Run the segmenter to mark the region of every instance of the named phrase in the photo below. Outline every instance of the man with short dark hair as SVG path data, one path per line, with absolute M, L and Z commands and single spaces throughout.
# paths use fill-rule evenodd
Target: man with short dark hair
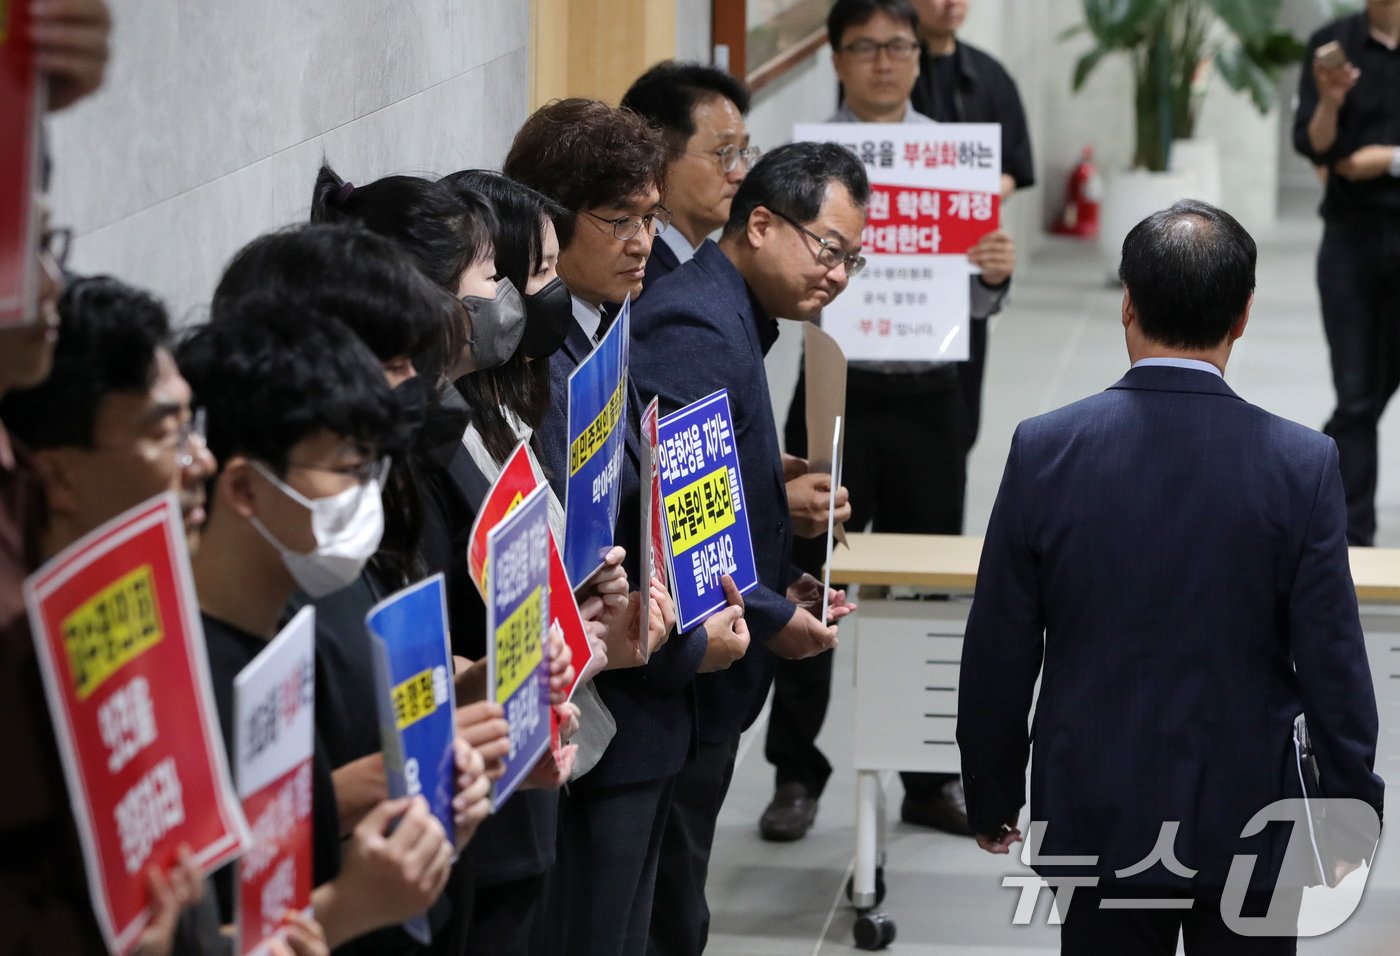
M 1078 888 L 1062 917 L 1062 952 L 1172 954 L 1184 928 L 1187 953 L 1293 953 L 1295 939 L 1236 936 L 1222 915 L 1222 890 L 1238 856 L 1256 860 L 1243 907 L 1262 910 L 1278 887 L 1290 827 L 1274 825 L 1243 839 L 1253 816 L 1280 799 L 1301 797 L 1300 769 L 1292 741 L 1296 715 L 1306 714 L 1327 798 L 1359 799 L 1381 814 L 1384 784 L 1373 771 L 1378 726 L 1375 699 L 1349 566 L 1337 449 L 1331 439 L 1243 402 L 1223 381 L 1224 368 L 1251 315 L 1256 255 L 1254 240 L 1229 214 L 1198 201 L 1183 201 L 1138 223 L 1124 241 L 1122 320 L 1131 369 L 1109 390 L 1018 426 L 985 540 L 962 656 L 957 728 L 969 818 L 982 848 L 1005 854 L 1018 839 L 1032 737 L 1027 727 L 1036 685 L 1031 819 L 1045 826 L 1034 865 L 1043 876 L 1097 877 L 1097 886 Z M 1098 901 L 1135 896 L 1174 899 L 1183 909 L 1102 907 Z M 1340 860 L 1370 857 L 1375 841 L 1350 837 L 1337 843 Z M 1174 827 L 1169 856 L 1153 856 L 1167 825 Z M 1063 862 L 1070 856 L 1093 860 L 1085 867 Z
M 181 342 L 178 358 L 200 408 L 207 410 L 209 446 L 219 459 L 219 472 L 211 483 L 205 538 L 193 564 L 214 695 L 228 753 L 233 753 L 233 680 L 277 634 L 296 589 L 318 597 L 354 582 L 379 545 L 383 527 L 381 458 L 395 439 L 399 411 L 375 356 L 339 321 L 290 312 L 280 302 L 246 301 Z M 422 797 L 382 801 L 342 830 L 327 750 L 317 733 L 312 775 L 313 903 L 332 949 L 377 928 L 398 924 L 427 910 L 447 881 L 454 846 Z M 214 874 L 223 918 L 233 919 L 233 867 Z
M 740 734 L 755 718 L 767 694 L 774 655 L 795 659 L 824 653 L 836 645 L 836 627 L 821 624 L 821 605 L 829 600 L 819 585 L 800 596 L 790 589 L 796 575 L 790 567 L 791 533 L 782 462 L 763 360 L 778 336 L 777 317 L 809 322 L 840 293 L 865 261 L 859 256 L 869 185 L 863 167 L 849 151 L 833 144 L 796 143 L 775 149 L 756 164 L 734 197 L 720 243 L 703 242 L 694 257 L 647 292 L 633 312 L 633 370 L 643 394 L 657 394 L 664 415 L 723 388 L 728 390 L 759 585 L 745 595 L 745 613 L 754 646 L 724 672 L 698 676 L 699 748 L 681 770 L 664 841 L 651 930 L 651 952 L 697 954 L 704 949 L 709 919 L 704 889 L 715 824 L 731 778 Z M 849 612 L 842 595 L 832 601 L 832 622 Z
M 41 538 L 44 553 L 49 557 L 108 520 L 167 490 L 179 494 L 187 535 L 196 540 L 204 520 L 204 482 L 215 469 L 190 408 L 190 391 L 165 343 L 169 333 L 168 317 L 161 303 L 148 294 L 105 276 L 70 282 L 59 304 L 64 326 L 47 380 L 33 388 L 9 393 L 0 400 L 0 412 L 11 432 L 28 446 L 47 490 L 48 516 Z
M 693 257 L 695 248 L 727 221 L 730 202 L 760 151 L 751 146 L 744 119 L 749 109 L 749 93 L 741 82 L 725 72 L 702 64 L 665 61 L 652 67 L 635 81 L 621 100 L 621 107 L 636 113 L 661 134 L 669 152 L 667 168 L 667 206 L 672 216 L 672 227 L 659 233 L 646 267 L 645 288 Z
M 617 728 L 596 764 L 575 779 L 563 800 L 557 863 L 551 877 L 549 914 L 544 921 L 555 946 L 605 956 L 638 956 L 645 952 L 661 843 L 676 777 L 690 748 L 694 725 L 691 679 L 707 658 L 711 641 L 729 658 L 728 645 L 736 640 L 733 613 L 715 618 L 709 628 L 678 635 L 656 650 L 644 666 L 605 671 L 592 682 Z M 559 500 L 565 500 L 568 379 L 601 337 L 612 315 L 603 309 L 639 294 L 656 239 L 672 219 L 661 202 L 666 186 L 667 150 L 660 135 L 635 113 L 576 97 L 552 103 L 533 113 L 518 133 L 502 168 L 506 175 L 540 192 L 570 211 L 555 222 L 560 245 L 557 272 L 572 296 L 574 317 L 563 345 L 550 359 L 551 408 L 533 434 L 533 446 Z M 629 376 L 617 541 L 625 547 L 628 579 L 638 583 L 641 400 Z
M 917 361 L 854 361 L 848 371 L 845 413 L 843 481 L 850 493 L 852 530 L 887 533 L 960 534 L 963 527 L 969 409 L 962 387 L 965 362 Z M 933 120 L 914 109 L 909 98 L 919 74 L 918 20 L 908 0 L 837 0 L 828 14 L 828 36 L 844 95 L 842 106 L 828 122 L 931 124 Z M 764 753 L 775 769 L 774 796 L 759 819 L 760 836 L 773 842 L 802 839 L 813 823 L 831 766 L 815 743 L 831 696 L 831 657 L 779 663 Z M 968 255 L 982 273 L 969 278 L 971 321 L 967 323 L 974 344 L 988 317 L 1000 311 L 1008 293 L 1015 261 L 1014 242 L 1000 228 L 983 237 Z M 906 822 L 967 834 L 957 775 L 905 772 L 901 818 Z M 798 380 L 784 432 L 788 450 L 799 453 L 807 445 L 805 371 Z M 798 565 L 816 575 L 826 557 L 822 539 L 798 543 Z
M 190 391 L 165 344 L 170 325 L 164 307 L 150 295 L 105 276 L 68 282 L 56 304 L 63 331 L 53 348 L 46 379 L 31 387 L 5 392 L 0 399 L 0 416 L 12 435 L 26 446 L 47 506 L 34 532 L 38 559 L 47 560 L 103 524 L 158 494 L 178 493 L 192 547 L 203 523 L 203 483 L 215 469 L 190 410 Z M 161 867 L 152 866 L 145 875 L 153 889 L 152 921 L 137 941 L 136 952 L 204 952 L 220 942 L 218 914 L 206 895 L 195 908 L 176 913 L 200 897 L 200 870 L 186 857 L 167 879 Z M 82 864 L 48 845 L 54 870 Z M 81 931 L 82 921 L 70 920 L 69 932 Z M 60 945 L 66 953 L 73 944 L 71 940 Z M 42 339 L 47 318 L 37 329 Z M 167 882 L 177 896 L 169 900 Z

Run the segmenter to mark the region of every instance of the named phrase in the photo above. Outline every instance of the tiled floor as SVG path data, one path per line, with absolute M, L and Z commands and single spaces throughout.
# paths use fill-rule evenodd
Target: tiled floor
M 760 842 L 755 823 L 771 793 L 771 769 L 763 757 L 763 719 L 746 735 L 731 793 L 720 820 L 709 886 L 713 923 L 709 953 L 721 954 L 805 956 L 852 952 L 853 914 L 842 893 L 852 865 L 854 830 L 854 777 L 851 767 L 851 654 L 844 650 L 836 659 L 835 693 L 820 743 L 836 768 L 813 831 L 800 843 L 781 845 Z M 1104 267 L 1091 246 L 1051 239 L 1017 280 L 1015 302 L 994 327 L 982 434 L 969 465 L 968 532 L 982 533 L 993 501 L 1012 432 L 1018 420 L 1064 404 L 1112 384 L 1127 367 L 1119 319 L 1119 291 L 1106 283 Z M 972 841 L 893 823 L 889 832 L 888 895 L 883 908 L 896 920 L 899 936 L 891 952 L 924 956 L 1027 956 L 1058 951 L 1058 932 L 1044 923 L 1049 904 L 1042 898 L 1031 926 L 1011 926 L 1017 891 L 1001 888 L 1001 876 L 1026 871 L 979 851 Z M 1330 411 L 1331 392 L 1313 282 L 1313 257 L 1319 232 L 1311 195 L 1288 197 L 1280 224 L 1261 236 L 1257 297 L 1251 323 L 1231 362 L 1228 380 L 1244 398 L 1277 413 L 1317 427 Z M 1300 952 L 1319 954 L 1400 954 L 1400 885 L 1379 885 L 1377 877 L 1357 913 L 1340 931 L 1300 945 Z M 1400 417 L 1391 418 L 1383 438 L 1379 544 L 1400 546 Z M 892 819 L 897 820 L 900 784 L 895 778 L 887 783 Z M 843 645 L 859 639 L 858 625 L 846 628 Z

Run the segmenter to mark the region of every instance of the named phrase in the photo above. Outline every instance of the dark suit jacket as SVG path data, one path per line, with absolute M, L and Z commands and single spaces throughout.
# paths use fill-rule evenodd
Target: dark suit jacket
M 1292 720 L 1306 712 L 1328 797 L 1358 797 L 1381 811 L 1383 783 L 1373 772 L 1377 714 L 1345 543 L 1346 518 L 1335 444 L 1329 438 L 1243 402 L 1220 378 L 1200 370 L 1141 366 L 1105 392 L 1018 426 L 987 533 L 963 652 L 957 728 L 970 823 L 977 832 L 993 833 L 1024 804 L 1026 762 L 1032 738 L 1031 818 L 1048 823 L 1041 853 L 1098 855 L 1101 880 L 1148 857 L 1164 821 L 1179 821 L 1176 859 L 1199 872 L 1193 882 L 1157 865 L 1123 883 L 1204 893 L 1222 886 L 1234 853 L 1258 853 L 1251 887 L 1269 890 L 1278 871 L 1289 827 L 1274 824 L 1249 841 L 1238 838 L 1247 820 L 1275 800 L 1300 795 L 1291 742 Z M 1037 674 L 1043 675 L 1031 732 L 1026 723 Z
M 691 684 L 706 649 L 703 631 L 672 636 L 644 667 L 603 672 L 593 682 L 617 724 L 617 731 L 598 765 L 572 785 L 578 787 L 621 785 L 665 778 L 681 770 L 695 736 L 695 703 Z M 563 347 L 549 358 L 551 408 L 533 435 L 534 450 L 558 498 L 565 502 L 565 480 L 567 476 L 567 403 L 569 375 L 592 350 L 593 344 L 578 323 L 572 321 Z M 633 380 L 629 379 L 625 427 L 626 445 L 621 476 L 621 507 L 614 541 L 628 551 L 625 566 L 630 582 L 646 594 L 645 583 L 638 585 L 640 524 L 640 402 Z
M 653 242 L 651 254 L 646 262 L 643 289 L 643 294 L 662 278 L 673 272 L 679 267 L 680 263 L 676 255 L 665 240 L 658 240 Z
M 725 671 L 698 677 L 701 740 L 723 742 L 751 723 L 765 698 L 772 672 L 772 657 L 764 643 L 788 623 L 795 609 L 783 596 L 791 579 L 791 530 L 781 460 L 763 358 L 777 336 L 776 321 L 763 314 L 751 297 L 742 276 L 714 243 L 707 240 L 690 260 L 640 298 L 632 312 L 632 370 L 642 395 L 658 395 L 663 416 L 723 388 L 727 389 L 735 428 L 759 586 L 745 595 L 747 622 L 753 639 L 746 656 Z

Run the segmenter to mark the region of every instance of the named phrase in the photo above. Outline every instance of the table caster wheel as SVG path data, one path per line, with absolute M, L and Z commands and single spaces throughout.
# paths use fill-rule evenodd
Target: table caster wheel
M 883 873 L 883 867 L 877 867 L 875 873 L 875 906 L 881 905 L 886 897 L 886 886 Z M 853 876 L 848 879 L 845 888 L 845 894 L 848 902 L 854 902 L 854 880 Z
M 858 949 L 868 951 L 882 950 L 889 946 L 896 939 L 896 925 L 889 915 L 876 911 L 871 911 L 858 917 L 854 926 L 855 945 Z

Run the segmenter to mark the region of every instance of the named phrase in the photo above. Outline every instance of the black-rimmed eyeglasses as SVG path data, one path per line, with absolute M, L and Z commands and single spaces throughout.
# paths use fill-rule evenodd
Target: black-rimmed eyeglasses
M 808 229 L 791 217 L 771 207 L 764 207 L 819 244 L 819 248 L 816 254 L 817 262 L 829 271 L 844 263 L 848 278 L 854 278 L 865 266 L 866 260 L 858 254 L 847 254 L 839 244 L 831 240 L 825 239 Z

